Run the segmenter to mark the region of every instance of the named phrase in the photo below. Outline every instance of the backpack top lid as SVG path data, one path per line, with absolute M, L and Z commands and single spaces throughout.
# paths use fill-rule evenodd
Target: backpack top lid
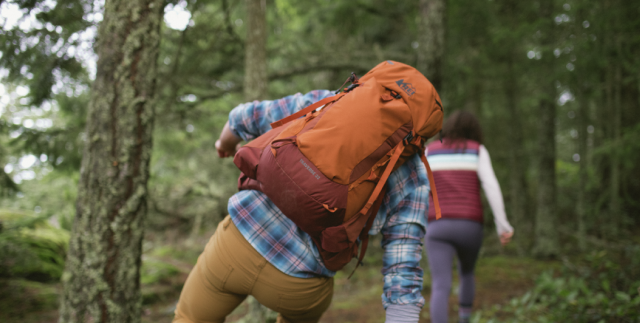
M 365 82 L 373 76 L 377 82 L 386 88 L 392 90 L 401 95 L 411 111 L 413 122 L 415 132 L 424 138 L 430 138 L 439 132 L 442 126 L 443 118 L 443 111 L 440 98 L 436 90 L 424 75 L 414 68 L 408 65 L 398 62 L 388 60 L 379 64 L 361 78 L 359 82 Z

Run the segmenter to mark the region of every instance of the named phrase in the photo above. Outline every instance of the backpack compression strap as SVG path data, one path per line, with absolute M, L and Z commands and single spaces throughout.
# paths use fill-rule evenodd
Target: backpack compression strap
M 342 93 L 323 99 L 312 104 L 301 110 L 278 121 L 274 122 L 270 124 L 273 129 L 281 126 L 306 114 L 320 107 L 332 102 L 336 101 L 348 92 L 342 92 Z

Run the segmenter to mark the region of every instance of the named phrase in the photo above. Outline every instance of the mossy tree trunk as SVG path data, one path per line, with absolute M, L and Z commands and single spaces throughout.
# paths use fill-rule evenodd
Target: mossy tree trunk
M 535 241 L 533 253 L 539 257 L 545 258 L 557 256 L 559 250 L 558 245 L 556 225 L 557 221 L 555 161 L 556 157 L 556 129 L 556 95 L 555 80 L 553 70 L 554 60 L 553 51 L 553 0 L 540 1 L 541 37 L 541 51 L 542 57 L 539 62 L 539 67 L 544 77 L 541 81 L 541 97 L 539 101 L 538 132 L 538 160 L 537 171 L 538 175 L 537 202 L 537 207 L 535 219 Z
M 147 208 L 147 185 L 152 144 L 152 132 L 154 115 L 153 102 L 156 79 L 156 65 L 160 37 L 159 32 L 163 9 L 163 0 L 107 0 L 104 9 L 104 19 L 99 27 L 97 50 L 98 57 L 96 78 L 92 87 L 86 130 L 86 140 L 81 167 L 75 218 L 65 272 L 62 279 L 64 285 L 59 322 L 139 322 L 141 310 L 140 284 L 141 246 L 143 235 L 143 222 Z
M 418 56 L 417 69 L 423 73 L 431 82 L 442 97 L 442 81 L 443 77 L 442 73 L 444 48 L 445 44 L 445 26 L 446 4 L 444 0 L 419 0 L 419 23 Z

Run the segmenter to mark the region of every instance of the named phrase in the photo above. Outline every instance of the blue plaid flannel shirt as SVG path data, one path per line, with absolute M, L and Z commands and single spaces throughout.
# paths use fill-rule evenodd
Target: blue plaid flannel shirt
M 391 304 L 402 305 L 412 304 L 421 307 L 425 304 L 422 294 L 423 270 L 419 265 L 427 223 L 425 216 L 428 206 L 430 188 L 425 167 L 417 154 L 389 175 L 387 185 L 387 192 L 369 234 L 382 234 L 384 284 L 382 298 L 384 308 Z M 262 192 L 251 190 L 243 190 L 230 197 L 228 211 L 235 225 L 251 245 L 274 266 L 288 275 L 303 278 L 322 276 L 332 277 L 336 273 L 325 268 L 319 253 L 311 238 L 290 220 Z M 326 97 L 334 95 L 331 91 L 316 90 L 303 95 L 299 93 L 278 100 L 268 101 L 256 101 L 240 105 L 233 109 L 229 116 L 229 125 L 231 130 L 245 141 L 249 141 L 270 130 L 270 124 L 298 111 L 307 106 Z

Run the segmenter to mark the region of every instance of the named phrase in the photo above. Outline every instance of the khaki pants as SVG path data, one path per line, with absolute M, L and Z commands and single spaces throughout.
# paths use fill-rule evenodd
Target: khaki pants
M 273 266 L 250 245 L 227 216 L 219 225 L 186 281 L 176 308 L 174 322 L 224 322 L 226 317 L 250 294 L 262 304 L 279 313 L 278 322 L 317 322 L 331 303 L 333 292 L 333 278 L 296 278 L 283 273 Z

